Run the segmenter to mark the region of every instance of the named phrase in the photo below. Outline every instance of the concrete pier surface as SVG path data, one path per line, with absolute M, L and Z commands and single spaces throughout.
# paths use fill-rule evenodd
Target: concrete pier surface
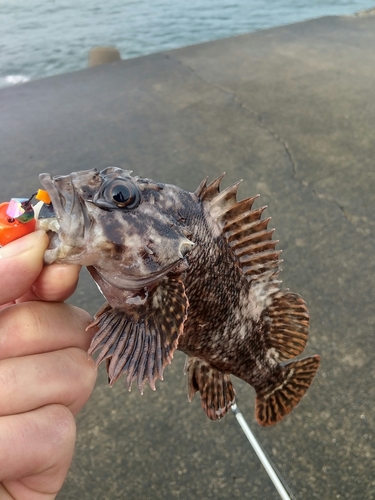
M 239 408 L 296 499 L 375 499 L 375 292 L 375 136 L 375 16 L 369 15 L 325 18 L 88 69 L 0 90 L 0 136 L 1 200 L 30 195 L 38 186 L 38 174 L 44 170 L 59 175 L 81 169 L 118 165 L 145 176 L 193 190 L 205 175 L 212 179 L 226 170 L 225 186 L 242 178 L 241 197 L 260 193 L 260 204 L 267 204 L 284 259 L 282 277 L 284 285 L 304 296 L 311 313 L 311 332 L 306 354 L 320 353 L 323 365 L 305 399 L 283 422 L 271 428 L 260 428 L 254 421 L 254 390 L 235 379 Z M 102 366 L 94 394 L 78 418 L 78 439 L 74 463 L 58 499 L 230 499 L 275 500 L 279 497 L 241 431 L 232 413 L 214 424 L 202 413 L 198 397 L 189 405 L 183 372 L 184 356 L 179 352 L 154 393 L 147 389 L 142 397 L 135 388 L 129 394 L 120 380 L 110 389 Z M 103 302 L 91 280 L 83 273 L 80 287 L 71 301 L 93 313 Z

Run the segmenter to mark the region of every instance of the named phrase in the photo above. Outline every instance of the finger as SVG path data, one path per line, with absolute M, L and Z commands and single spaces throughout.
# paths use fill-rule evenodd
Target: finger
M 16 302 L 22 302 L 32 300 L 59 301 L 63 301 L 72 295 L 76 288 L 78 282 L 78 278 L 81 266 L 75 265 L 64 265 L 53 264 L 44 267 L 29 291 Z
M 15 300 L 24 294 L 32 285 L 40 273 L 43 267 L 43 255 L 48 243 L 48 237 L 44 231 L 35 231 L 0 248 L 0 304 L 4 304 Z
M 87 351 L 91 342 L 95 329 L 85 330 L 92 320 L 88 313 L 74 306 L 62 303 L 30 302 L 12 305 L 0 311 L 0 359 L 12 358 L 57 350 L 69 347 L 77 347 Z
M 0 417 L 0 440 L 1 444 L 0 463 L 0 479 L 12 498 L 27 498 L 31 500 L 39 500 L 43 492 L 45 500 L 53 499 L 62 486 L 73 456 L 76 434 L 74 417 L 66 407 L 53 404 L 19 415 Z M 0 498 L 3 498 L 2 493 L 0 485 Z M 22 481 L 16 480 L 23 477 Z
M 88 357 L 87 353 L 77 348 L 68 348 L 57 351 L 10 359 L 0 360 L 0 416 L 23 413 L 53 403 L 61 404 L 69 408 L 75 416 L 87 401 L 94 387 L 97 372 L 94 361 Z
M 12 301 L 10 302 L 5 303 L 1 305 L 0 306 L 0 312 L 3 308 L 4 309 L 10 306 L 15 304 L 16 302 L 17 301 Z

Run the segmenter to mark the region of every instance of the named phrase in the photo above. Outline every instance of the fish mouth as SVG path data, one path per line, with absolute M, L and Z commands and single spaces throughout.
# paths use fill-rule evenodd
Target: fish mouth
M 50 204 L 42 206 L 37 217 L 37 227 L 45 230 L 49 238 L 49 244 L 44 256 L 44 261 L 48 264 L 62 260 L 73 250 L 83 246 L 84 230 L 85 224 L 83 211 L 77 194 L 74 188 L 71 176 L 52 177 L 49 173 L 43 173 L 39 175 L 40 183 L 48 194 L 51 200 Z M 75 261 L 80 254 L 75 253 Z
M 51 263 L 56 260 L 53 256 L 53 252 L 59 247 L 60 243 L 59 233 L 60 227 L 52 202 L 48 204 L 42 203 L 44 202 L 40 202 L 34 206 L 34 210 L 36 221 L 36 229 L 40 229 L 44 230 L 49 238 L 49 244 L 47 249 L 45 253 L 45 259 L 46 263 Z

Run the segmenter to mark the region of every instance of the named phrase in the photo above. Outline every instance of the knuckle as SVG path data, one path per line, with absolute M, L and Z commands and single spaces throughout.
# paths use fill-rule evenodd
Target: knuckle
M 66 364 L 69 375 L 74 381 L 73 389 L 71 395 L 72 396 L 70 404 L 68 406 L 75 415 L 81 409 L 91 395 L 96 381 L 97 371 L 94 361 L 88 357 L 87 353 L 81 349 L 77 348 L 69 348 L 64 350 L 64 355 L 67 357 Z
M 74 446 L 76 435 L 76 426 L 73 414 L 66 406 L 59 404 L 51 404 L 44 407 L 45 416 L 49 423 L 45 426 L 49 428 L 49 436 L 45 436 L 45 438 L 53 450 L 64 449 Z

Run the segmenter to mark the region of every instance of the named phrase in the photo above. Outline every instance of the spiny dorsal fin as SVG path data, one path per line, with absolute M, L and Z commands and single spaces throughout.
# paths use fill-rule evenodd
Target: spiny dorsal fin
M 279 269 L 281 251 L 276 250 L 277 240 L 271 240 L 274 230 L 267 228 L 270 218 L 261 219 L 265 206 L 253 209 L 253 204 L 259 195 L 237 201 L 236 197 L 240 181 L 220 192 L 220 183 L 224 176 L 223 174 L 207 185 L 207 177 L 194 192 L 203 203 L 207 214 L 215 221 L 218 231 L 226 240 L 240 267 L 249 281 L 260 281 L 277 280 Z
M 203 180 L 194 193 L 201 201 L 209 201 L 213 199 L 220 191 L 220 183 L 226 173 L 223 173 L 209 184 L 207 185 L 208 176 Z

